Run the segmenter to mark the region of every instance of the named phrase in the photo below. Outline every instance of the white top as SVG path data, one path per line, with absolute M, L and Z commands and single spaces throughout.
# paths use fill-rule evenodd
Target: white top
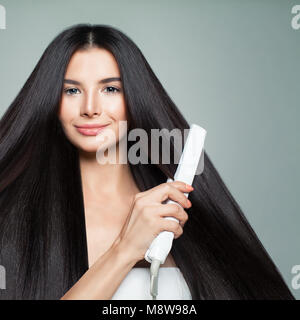
M 111 300 L 152 300 L 152 297 L 150 293 L 150 268 L 132 268 L 123 280 L 117 290 L 112 297 Z M 160 267 L 158 275 L 158 295 L 156 296 L 156 300 L 193 300 L 187 284 L 179 268 L 177 267 Z

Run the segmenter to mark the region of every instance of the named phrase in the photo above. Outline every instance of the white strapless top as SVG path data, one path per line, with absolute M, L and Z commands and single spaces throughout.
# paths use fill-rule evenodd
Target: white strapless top
M 150 268 L 132 268 L 123 280 L 117 290 L 112 297 L 111 300 L 152 300 L 152 297 L 150 293 Z M 162 267 L 159 269 L 158 280 L 158 294 L 156 298 L 158 300 L 193 300 L 188 286 L 179 268 L 177 267 Z

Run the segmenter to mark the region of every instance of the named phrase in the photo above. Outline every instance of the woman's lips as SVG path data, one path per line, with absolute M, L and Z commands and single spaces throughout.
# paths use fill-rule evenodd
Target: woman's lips
M 76 127 L 77 131 L 82 134 L 88 136 L 96 136 L 96 135 L 107 127 L 107 124 L 106 126 L 100 127 L 90 128 Z

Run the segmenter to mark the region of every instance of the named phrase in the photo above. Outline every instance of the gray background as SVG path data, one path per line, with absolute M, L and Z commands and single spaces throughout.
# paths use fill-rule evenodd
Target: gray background
M 205 148 L 219 172 L 267 250 L 280 270 L 294 295 L 300 299 L 300 289 L 296 290 L 291 287 L 292 266 L 300 264 L 300 247 L 297 236 L 300 224 L 299 209 L 299 170 L 297 166 L 300 162 L 298 120 L 299 122 L 300 31 L 291 28 L 291 8 L 300 1 L 278 0 L 246 0 L 124 1 L 76 1 L 58 1 L 0 0 L 6 9 L 7 29 L 0 32 L 0 111 L 2 115 L 22 86 L 50 41 L 67 26 L 85 22 L 107 24 L 118 28 L 130 37 L 138 46 L 173 100 L 190 123 L 197 123 L 207 130 Z

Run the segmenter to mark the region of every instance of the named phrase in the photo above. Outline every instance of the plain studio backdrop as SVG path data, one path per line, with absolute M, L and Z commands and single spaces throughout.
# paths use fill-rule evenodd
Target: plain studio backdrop
M 131 0 L 126 1 L 82 0 L 47 1 L 21 0 L 0 0 L 6 14 L 6 29 L 0 29 L 0 116 L 4 113 L 25 82 L 50 41 L 65 28 L 78 23 L 108 24 L 119 29 L 127 35 L 138 45 L 161 82 L 188 122 L 198 124 L 207 130 L 205 149 L 263 244 L 282 274 L 294 297 L 300 299 L 300 289 L 292 287 L 292 280 L 296 275 L 292 273 L 293 266 L 300 265 L 300 242 L 298 238 L 300 226 L 299 203 L 300 158 L 299 131 L 300 108 L 299 104 L 300 48 L 300 29 L 293 28 L 291 22 L 294 16 L 291 9 L 300 1 L 278 0 L 202 0 L 171 1 L 155 0 L 149 1 Z

